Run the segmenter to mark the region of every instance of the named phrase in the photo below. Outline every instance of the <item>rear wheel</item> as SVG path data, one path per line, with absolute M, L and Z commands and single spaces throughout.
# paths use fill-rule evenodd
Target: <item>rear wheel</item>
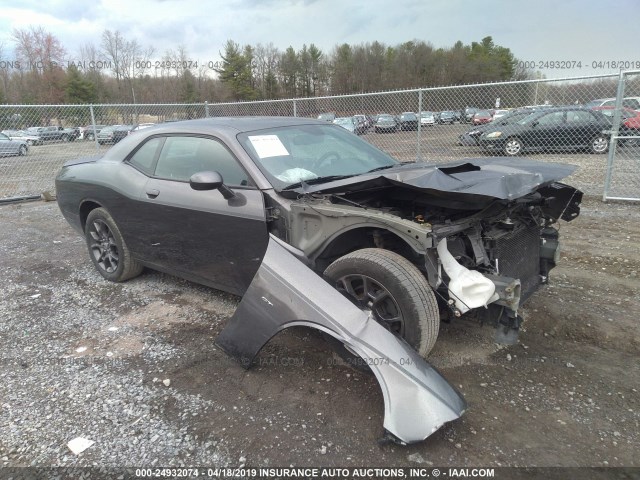
M 369 314 L 379 323 L 393 333 L 405 339 L 421 356 L 426 357 L 433 347 L 438 335 L 440 321 L 439 312 L 435 295 L 422 273 L 409 261 L 397 253 L 382 249 L 362 249 L 343 256 L 334 262 L 325 270 L 324 274 L 334 287 L 357 306 Z M 342 352 L 339 348 L 337 352 L 347 360 L 354 357 L 342 346 Z
M 62 141 L 65 142 L 69 142 L 70 140 L 69 136 L 67 135 L 63 135 L 61 138 Z
M 90 133 L 86 135 L 86 139 L 90 141 L 93 141 L 95 139 L 94 134 Z
M 515 156 L 521 154 L 524 147 L 523 143 L 519 138 L 515 137 L 509 137 L 505 142 L 503 150 L 506 155 L 511 156 Z
M 25 156 L 27 153 L 27 146 L 23 145 L 22 144 L 19 148 L 18 154 L 21 156 Z
M 596 135 L 591 141 L 590 145 L 590 149 L 591 153 L 596 154 L 601 154 L 607 152 L 609 145 L 609 141 L 607 137 L 603 135 Z
M 106 279 L 115 282 L 121 282 L 139 275 L 143 271 L 143 266 L 133 258 L 115 222 L 106 209 L 102 208 L 96 208 L 90 212 L 87 218 L 85 228 L 85 236 L 91 259 L 99 273 Z

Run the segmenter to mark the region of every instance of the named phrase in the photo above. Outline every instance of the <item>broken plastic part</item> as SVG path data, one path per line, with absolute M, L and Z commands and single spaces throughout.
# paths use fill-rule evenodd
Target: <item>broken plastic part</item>
M 471 309 L 481 307 L 499 299 L 499 297 L 495 292 L 495 284 L 479 272 L 470 270 L 459 264 L 447 249 L 447 239 L 443 238 L 438 244 L 437 249 L 440 260 L 445 271 L 450 279 L 448 286 L 450 297 L 454 300 L 456 308 L 462 313 L 465 313 Z
M 278 332 L 290 326 L 306 326 L 315 328 L 332 336 L 344 344 L 347 349 L 360 356 L 371 369 L 380 384 L 384 401 L 384 428 L 402 442 L 410 443 L 421 441 L 433 433 L 445 423 L 460 417 L 466 409 L 466 403 L 461 395 L 405 341 L 391 333 L 344 297 L 320 277 L 298 260 L 271 237 L 264 259 L 260 267 L 234 315 L 216 340 L 216 344 L 248 369 L 262 347 Z

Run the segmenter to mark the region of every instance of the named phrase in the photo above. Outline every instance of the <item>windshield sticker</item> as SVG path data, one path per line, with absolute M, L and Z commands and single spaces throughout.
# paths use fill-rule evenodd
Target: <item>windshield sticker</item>
M 257 135 L 248 137 L 256 151 L 257 155 L 262 159 L 277 156 L 286 156 L 290 155 L 286 148 L 282 143 L 277 135 Z

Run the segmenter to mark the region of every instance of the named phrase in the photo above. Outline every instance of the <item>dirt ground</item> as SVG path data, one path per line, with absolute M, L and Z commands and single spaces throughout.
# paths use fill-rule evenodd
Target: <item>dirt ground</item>
M 256 366 L 247 372 L 214 347 L 214 340 L 234 310 L 239 298 L 152 271 L 124 284 L 107 283 L 92 269 L 83 240 L 65 222 L 55 203 L 25 203 L 0 207 L 0 275 L 5 285 L 0 294 L 0 449 L 1 465 L 189 465 L 198 464 L 278 466 L 640 466 L 640 365 L 637 359 L 640 345 L 640 207 L 628 204 L 607 204 L 588 198 L 578 219 L 561 227 L 562 262 L 551 274 L 550 284 L 535 294 L 523 310 L 524 324 L 518 345 L 500 347 L 493 342 L 494 329 L 466 321 L 443 325 L 430 362 L 463 393 L 470 407 L 463 417 L 447 425 L 421 443 L 408 446 L 377 445 L 382 432 L 383 410 L 382 394 L 374 378 L 342 365 L 319 335 L 300 328 L 275 337 L 261 353 Z M 97 442 L 78 457 L 66 450 L 66 442 L 79 434 Z

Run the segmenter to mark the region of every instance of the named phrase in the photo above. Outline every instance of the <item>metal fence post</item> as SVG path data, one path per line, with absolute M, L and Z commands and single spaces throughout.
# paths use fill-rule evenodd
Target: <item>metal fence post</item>
M 97 137 L 96 126 L 96 124 L 94 112 L 93 105 L 89 105 L 90 110 L 91 120 L 92 124 L 94 141 L 97 153 L 98 151 L 99 153 L 99 145 Z
M 210 116 L 209 111 L 209 105 L 208 101 L 206 101 L 204 102 L 205 110 L 205 117 L 209 117 Z
M 417 115 L 418 119 L 417 132 L 416 158 L 416 162 L 421 161 L 421 116 L 423 100 L 423 90 L 419 88 L 418 93 L 418 110 Z
M 297 117 L 297 103 L 295 99 L 293 99 L 293 116 L 296 117 Z
M 608 196 L 610 187 L 613 170 L 613 165 L 615 157 L 619 131 L 622 115 L 621 116 L 625 86 L 625 75 L 623 71 L 620 71 L 617 89 L 615 106 L 610 137 L 610 141 L 607 161 L 607 165 L 603 195 L 603 201 L 606 201 Z

